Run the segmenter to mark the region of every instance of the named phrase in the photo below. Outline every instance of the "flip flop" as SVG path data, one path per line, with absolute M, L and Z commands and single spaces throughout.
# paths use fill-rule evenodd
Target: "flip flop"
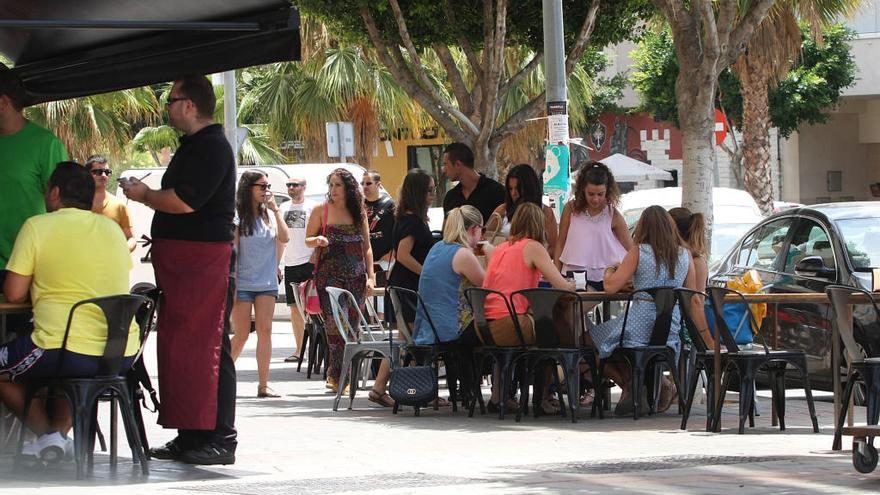
M 298 355 L 294 354 L 293 355 L 286 357 L 284 360 L 285 363 L 299 363 L 300 359 Z
M 381 406 L 386 407 L 393 407 L 395 403 L 393 398 L 386 392 L 381 394 L 376 391 L 371 389 L 368 394 L 368 400 Z

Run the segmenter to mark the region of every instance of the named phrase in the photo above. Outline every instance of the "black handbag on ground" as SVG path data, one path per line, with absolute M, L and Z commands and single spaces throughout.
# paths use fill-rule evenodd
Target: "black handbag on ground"
M 436 370 L 432 365 L 412 366 L 413 367 L 401 366 L 392 359 L 391 369 L 388 389 L 388 393 L 395 401 L 392 412 L 396 414 L 400 405 L 411 406 L 415 408 L 415 415 L 419 416 L 421 407 L 425 407 L 431 402 L 438 398 L 438 387 Z M 389 346 L 392 350 L 390 355 L 393 356 L 393 339 L 391 330 L 389 327 Z

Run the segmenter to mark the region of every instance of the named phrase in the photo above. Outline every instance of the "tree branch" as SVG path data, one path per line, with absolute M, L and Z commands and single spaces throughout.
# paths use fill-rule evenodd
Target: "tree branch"
M 505 47 L 507 0 L 496 0 L 493 26 L 487 33 L 487 37 L 484 46 L 484 60 L 488 59 L 490 64 L 486 66 L 486 77 L 483 84 L 482 119 L 482 124 L 478 141 L 483 142 L 487 141 L 494 130 L 498 113 L 500 81 L 503 68 L 503 56 Z M 487 16 L 491 21 L 492 9 L 491 5 L 484 9 L 484 20 Z M 487 0 L 486 4 L 491 3 Z
M 395 20 L 397 24 L 400 37 L 410 57 L 412 70 L 416 75 L 426 91 L 430 94 L 439 106 L 448 114 L 461 121 L 462 127 L 469 128 L 473 132 L 477 132 L 477 128 L 469 118 L 443 98 L 437 93 L 423 68 L 423 64 L 410 36 L 405 20 L 397 0 L 389 0 Z
M 528 120 L 539 116 L 543 110 L 546 104 L 546 92 L 542 92 L 506 120 L 495 132 L 491 139 L 490 145 L 501 141 L 510 135 L 518 131 L 527 125 Z
M 705 41 L 703 44 L 703 57 L 701 63 L 701 69 L 707 73 L 713 74 L 717 73 L 716 67 L 721 53 L 721 48 L 718 34 L 718 29 L 715 18 L 711 0 L 696 0 L 696 6 L 699 12 L 703 27 L 702 31 Z
M 461 74 L 448 48 L 444 43 L 433 43 L 433 47 L 445 69 L 450 82 L 460 110 L 471 118 L 473 117 L 473 101 L 469 92 L 465 85 Z
M 566 57 L 565 68 L 565 75 L 568 77 L 582 57 L 592 33 L 597 15 L 602 0 L 592 0 L 588 9 L 587 14 L 571 49 Z
M 405 61 L 400 53 L 399 49 L 394 50 L 396 57 L 392 58 L 369 8 L 364 6 L 360 10 L 360 14 L 365 24 L 370 39 L 376 49 L 378 58 L 389 70 L 408 94 L 454 139 L 461 141 L 467 141 L 467 137 L 460 126 L 432 100 L 439 99 L 439 95 L 433 96 L 418 84 Z
M 536 52 L 533 57 L 526 66 L 522 67 L 519 71 L 502 84 L 499 91 L 499 98 L 504 98 L 510 89 L 515 87 L 530 73 L 540 64 L 543 59 L 543 52 Z
M 747 46 L 749 40 L 757 27 L 763 21 L 775 0 L 756 0 L 752 2 L 751 7 L 741 19 L 731 33 L 729 39 L 729 47 L 723 55 L 723 62 L 725 67 L 734 63 L 739 56 L 743 53 Z
M 446 0 L 443 4 L 446 16 L 451 26 L 455 26 L 455 31 L 456 41 L 462 49 L 476 77 L 477 83 L 474 88 L 475 92 L 479 87 L 483 78 L 483 69 L 479 62 L 475 51 L 467 38 L 466 38 L 458 27 L 459 26 L 453 8 L 451 8 L 450 2 Z

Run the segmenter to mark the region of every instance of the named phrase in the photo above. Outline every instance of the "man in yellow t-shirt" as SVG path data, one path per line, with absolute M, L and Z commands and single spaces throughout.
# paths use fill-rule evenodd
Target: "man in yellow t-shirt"
M 78 309 L 71 324 L 63 360 L 58 368 L 62 342 L 70 308 L 80 300 L 128 292 L 128 277 L 131 261 L 123 233 L 115 223 L 103 216 L 91 212 L 94 182 L 86 169 L 75 162 L 60 162 L 50 177 L 46 197 L 47 213 L 32 217 L 25 222 L 17 236 L 7 267 L 8 273 L 4 285 L 6 298 L 11 302 L 24 302 L 30 293 L 34 316 L 34 329 L 31 335 L 21 335 L 15 340 L 0 347 L 0 376 L 7 373 L 12 382 L 0 382 L 0 397 L 10 410 L 22 414 L 25 386 L 17 379 L 62 376 L 92 376 L 96 373 L 106 340 L 106 323 L 100 310 L 92 304 Z M 21 452 L 53 461 L 72 454 L 73 444 L 66 434 L 71 427 L 71 416 L 67 401 L 56 401 L 51 416 L 42 408 L 32 407 L 26 424 L 40 437 Z M 133 324 L 125 352 L 129 366 L 139 346 L 137 327 Z
M 89 157 L 85 164 L 86 169 L 92 174 L 95 184 L 95 193 L 92 207 L 92 211 L 104 215 L 116 222 L 122 230 L 127 240 L 130 252 L 136 248 L 136 241 L 133 237 L 130 217 L 127 206 L 115 198 L 112 194 L 108 194 L 106 188 L 112 174 L 107 159 L 103 155 L 97 154 Z

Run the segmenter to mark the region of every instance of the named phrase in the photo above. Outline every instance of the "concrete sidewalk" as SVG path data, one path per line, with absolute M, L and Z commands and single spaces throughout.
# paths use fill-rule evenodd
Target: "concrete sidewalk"
M 53 467 L 29 466 L 14 468 L 11 455 L 0 456 L 0 491 L 19 494 L 32 492 L 73 494 L 185 492 L 222 494 L 353 493 L 463 493 L 732 493 L 850 493 L 857 489 L 880 493 L 880 473 L 862 476 L 853 469 L 849 451 L 830 452 L 833 411 L 827 392 L 817 403 L 821 434 L 812 434 L 805 401 L 795 398 L 788 400 L 785 433 L 770 425 L 768 392 L 758 393 L 762 415 L 744 435 L 736 434 L 736 403 L 726 404 L 721 434 L 704 433 L 705 406 L 695 405 L 687 431 L 679 430 L 680 417 L 673 412 L 646 418 L 590 419 L 586 410 L 575 424 L 562 417 L 525 418 L 518 424 L 510 417 L 500 422 L 495 415 L 468 418 L 466 412 L 424 410 L 417 418 L 408 407 L 396 416 L 366 400 L 366 391 L 359 392 L 352 410 L 331 410 L 333 397 L 318 377 L 308 380 L 282 359 L 292 352 L 293 340 L 286 322 L 274 323 L 271 386 L 284 396 L 279 399 L 256 399 L 255 335 L 251 337 L 238 363 L 238 410 L 239 444 L 235 466 L 195 467 L 171 461 L 151 461 L 151 475 L 145 479 L 131 462 L 124 435 L 120 433 L 121 462 L 116 473 L 110 473 L 107 454 L 96 453 L 94 479 L 76 482 L 72 462 Z M 146 413 L 150 442 L 158 446 L 175 435 L 155 425 L 156 414 Z M 857 408 L 857 418 L 864 418 L 864 409 Z M 849 438 L 844 439 L 844 449 L 849 449 Z M 154 339 L 147 355 L 153 356 Z

